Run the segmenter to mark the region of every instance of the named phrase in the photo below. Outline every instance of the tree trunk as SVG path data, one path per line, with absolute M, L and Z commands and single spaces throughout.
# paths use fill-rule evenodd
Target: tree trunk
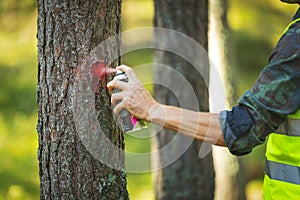
M 234 105 L 237 99 L 236 89 L 232 72 L 232 60 L 230 63 L 230 58 L 229 51 L 230 47 L 229 40 L 229 29 L 227 19 L 227 0 L 210 0 L 209 8 L 210 6 L 209 45 L 209 53 L 214 65 L 215 65 L 222 78 L 225 88 L 226 99 L 224 99 L 226 107 L 230 108 Z M 238 158 L 230 153 L 227 148 L 215 147 L 213 150 L 214 163 L 216 174 L 216 183 L 215 200 L 222 200 L 226 195 L 226 199 L 237 200 L 241 200 L 245 199 L 244 182 L 240 163 Z M 220 88 L 210 88 L 210 92 L 216 92 L 216 98 L 223 98 L 218 96 Z M 211 80 L 214 80 L 216 75 L 217 71 L 211 71 Z M 219 112 L 226 108 L 219 108 L 218 110 L 214 110 L 214 112 Z
M 159 151 L 159 157 L 155 160 L 162 169 L 156 172 L 155 177 L 156 199 L 170 199 L 174 200 L 179 199 L 213 199 L 214 195 L 214 171 L 211 151 L 208 150 L 207 155 L 203 158 L 199 158 L 199 149 L 204 147 L 202 142 L 193 141 L 192 143 L 182 156 L 169 166 L 163 168 L 163 163 L 171 156 L 163 151 Z M 174 52 L 158 51 L 155 54 L 155 62 L 172 68 L 184 76 L 193 89 L 196 96 L 199 107 L 195 109 L 188 106 L 179 105 L 181 97 L 185 99 L 187 86 L 172 78 L 172 70 L 166 71 L 164 67 L 159 67 L 155 69 L 155 83 L 165 79 L 171 85 L 176 87 L 176 89 L 167 88 L 161 85 L 155 85 L 154 91 L 155 97 L 160 103 L 183 107 L 189 109 L 208 111 L 208 92 L 207 85 L 209 66 L 207 65 L 202 69 L 201 77 L 197 71 L 190 63 L 195 63 L 195 60 L 185 60 L 174 54 Z M 206 53 L 208 41 L 207 35 L 208 27 L 208 4 L 207 0 L 155 0 L 155 26 L 175 30 L 187 35 L 192 38 L 204 48 Z M 183 43 L 174 38 L 176 33 L 165 36 L 157 32 L 155 36 L 156 43 L 172 45 L 173 49 L 183 50 L 189 57 L 197 59 L 198 63 L 200 55 L 195 55 L 195 50 L 187 43 Z M 171 147 L 172 152 L 182 151 L 182 143 L 172 141 L 176 137 L 182 137 L 181 141 L 185 141 L 184 136 L 178 134 L 174 136 L 174 132 L 163 129 L 156 136 L 156 140 L 154 144 L 155 148 L 161 149 L 167 145 Z
M 46 1 L 38 0 L 38 84 L 37 88 L 38 120 L 37 128 L 39 141 L 38 154 L 40 174 L 40 199 L 128 199 L 128 194 L 126 188 L 126 175 L 124 169 L 124 155 L 121 151 L 124 147 L 123 134 L 114 122 L 110 106 L 109 94 L 105 86 L 108 80 L 98 80 L 97 87 L 92 99 L 85 100 L 92 102 L 100 125 L 103 131 L 110 139 L 113 144 L 120 148 L 120 152 L 108 152 L 103 142 L 95 140 L 95 147 L 99 156 L 111 156 L 116 158 L 118 166 L 110 167 L 96 159 L 95 152 L 90 152 L 89 148 L 84 144 L 77 127 L 80 120 L 81 126 L 89 128 L 94 131 L 93 127 L 88 127 L 90 122 L 82 120 L 86 116 L 75 116 L 73 108 L 75 104 L 74 96 L 83 96 L 74 88 L 75 80 L 84 70 L 89 71 L 90 65 L 84 65 L 89 54 L 100 42 L 120 32 L 121 0 L 106 0 L 92 1 L 76 0 Z M 103 60 L 109 59 L 119 52 L 119 45 L 117 41 L 109 45 L 109 53 L 101 55 Z M 99 133 L 94 133 L 93 137 L 97 137 Z

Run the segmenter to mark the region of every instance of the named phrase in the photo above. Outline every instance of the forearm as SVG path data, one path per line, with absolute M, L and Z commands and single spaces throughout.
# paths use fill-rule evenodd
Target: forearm
M 215 113 L 200 112 L 196 112 L 176 107 L 163 105 L 157 104 L 151 108 L 150 113 L 150 121 L 163 127 L 171 130 L 176 131 L 195 138 L 198 140 L 203 141 L 221 146 L 226 146 L 223 139 L 222 132 L 219 120 L 219 114 Z

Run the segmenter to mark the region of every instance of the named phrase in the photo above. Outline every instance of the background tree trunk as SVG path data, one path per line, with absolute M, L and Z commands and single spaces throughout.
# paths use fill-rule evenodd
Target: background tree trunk
M 213 63 L 218 70 L 223 81 L 226 96 L 226 100 L 225 104 L 227 108 L 231 108 L 235 104 L 237 99 L 235 83 L 232 71 L 232 55 L 230 55 L 229 30 L 227 19 L 227 8 L 228 0 L 210 0 L 209 3 L 210 12 L 209 25 L 209 53 Z M 223 200 L 225 195 L 227 199 L 236 200 L 241 200 L 246 199 L 245 194 L 245 182 L 242 173 L 241 165 L 238 158 L 230 153 L 227 148 L 215 147 L 213 150 L 214 164 L 216 175 L 216 183 L 215 200 Z M 210 92 L 215 92 L 219 93 L 220 88 L 211 88 Z M 214 80 L 217 72 L 211 72 L 211 80 Z M 225 108 L 221 108 L 218 110 L 214 110 L 214 112 L 219 112 Z
M 214 193 L 214 173 L 213 162 L 211 152 L 205 157 L 200 159 L 198 153 L 202 143 L 194 141 L 192 144 L 180 158 L 170 165 L 156 172 L 155 177 L 156 199 L 170 199 L 174 200 L 179 199 L 213 199 Z M 175 30 L 185 34 L 192 38 L 206 49 L 208 44 L 207 32 L 208 30 L 208 4 L 207 0 L 155 0 L 155 26 Z M 188 63 L 191 60 L 184 60 L 178 56 L 167 52 L 159 51 L 155 53 L 155 63 L 157 63 L 172 67 L 186 78 L 193 88 L 199 100 L 200 111 L 208 111 L 208 90 L 204 80 L 208 80 L 208 65 L 202 74 L 207 77 L 197 76 L 198 72 Z M 172 82 L 172 75 L 167 73 L 162 67 L 155 70 L 154 80 L 159 80 L 168 79 L 171 85 L 175 85 L 178 89 L 175 91 L 171 91 L 167 88 L 156 84 L 154 90 L 156 100 L 164 104 L 179 106 L 178 98 L 185 96 L 185 86 L 175 81 Z M 180 143 L 171 142 L 174 136 L 173 132 L 163 129 L 156 137 L 155 148 L 161 148 L 167 145 L 172 145 L 171 148 L 174 152 L 182 148 Z M 171 35 L 165 37 L 156 32 L 155 39 L 157 43 L 171 43 L 176 48 L 183 49 L 189 54 L 193 55 L 194 51 L 187 44 L 177 43 Z M 169 156 L 160 151 L 159 158 L 153 162 L 158 162 L 159 166 Z M 177 94 L 175 98 L 174 92 Z
M 73 115 L 74 95 L 74 86 L 75 78 L 80 66 L 91 51 L 103 40 L 120 32 L 121 0 L 103 0 L 95 1 L 73 0 L 60 0 L 46 1 L 38 0 L 38 82 L 37 91 L 38 113 L 38 123 L 37 128 L 39 139 L 38 155 L 40 172 L 40 199 L 128 199 L 128 194 L 126 188 L 126 172 L 110 168 L 94 158 L 82 143 L 75 127 L 75 119 Z M 109 94 L 105 87 L 107 80 L 103 80 L 98 86 L 103 89 L 96 96 L 95 101 L 98 119 L 102 129 L 116 146 L 124 148 L 122 133 L 117 127 L 113 119 L 110 107 Z M 110 46 L 111 52 L 103 56 L 103 60 L 119 52 L 118 41 Z M 118 154 L 119 162 L 124 163 L 124 155 Z M 111 153 L 102 149 L 101 153 L 107 156 Z

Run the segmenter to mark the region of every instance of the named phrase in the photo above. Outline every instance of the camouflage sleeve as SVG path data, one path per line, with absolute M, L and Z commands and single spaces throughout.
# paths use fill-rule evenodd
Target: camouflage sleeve
M 220 120 L 222 128 L 224 140 L 231 152 L 236 155 L 242 155 L 251 152 L 252 148 L 263 143 L 265 139 L 270 133 L 274 132 L 285 119 L 288 114 L 295 113 L 300 107 L 300 22 L 298 22 L 289 27 L 289 28 L 281 38 L 274 49 L 270 57 L 269 65 L 264 68 L 252 89 L 246 92 L 238 101 L 239 105 L 234 107 L 232 111 L 224 111 L 220 113 Z

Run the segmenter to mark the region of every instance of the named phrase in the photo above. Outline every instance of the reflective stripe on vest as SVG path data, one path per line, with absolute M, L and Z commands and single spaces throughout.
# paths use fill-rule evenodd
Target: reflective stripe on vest
M 267 145 L 266 154 L 266 159 L 265 168 L 266 173 L 264 183 L 264 199 L 300 199 L 300 133 L 300 110 L 295 114 L 289 115 L 284 123 L 286 133 L 279 133 L 281 134 L 274 133 L 269 136 Z
M 267 175 L 272 179 L 289 183 L 296 184 L 300 185 L 300 167 L 289 165 L 284 164 L 268 160 L 266 160 L 266 175 Z

